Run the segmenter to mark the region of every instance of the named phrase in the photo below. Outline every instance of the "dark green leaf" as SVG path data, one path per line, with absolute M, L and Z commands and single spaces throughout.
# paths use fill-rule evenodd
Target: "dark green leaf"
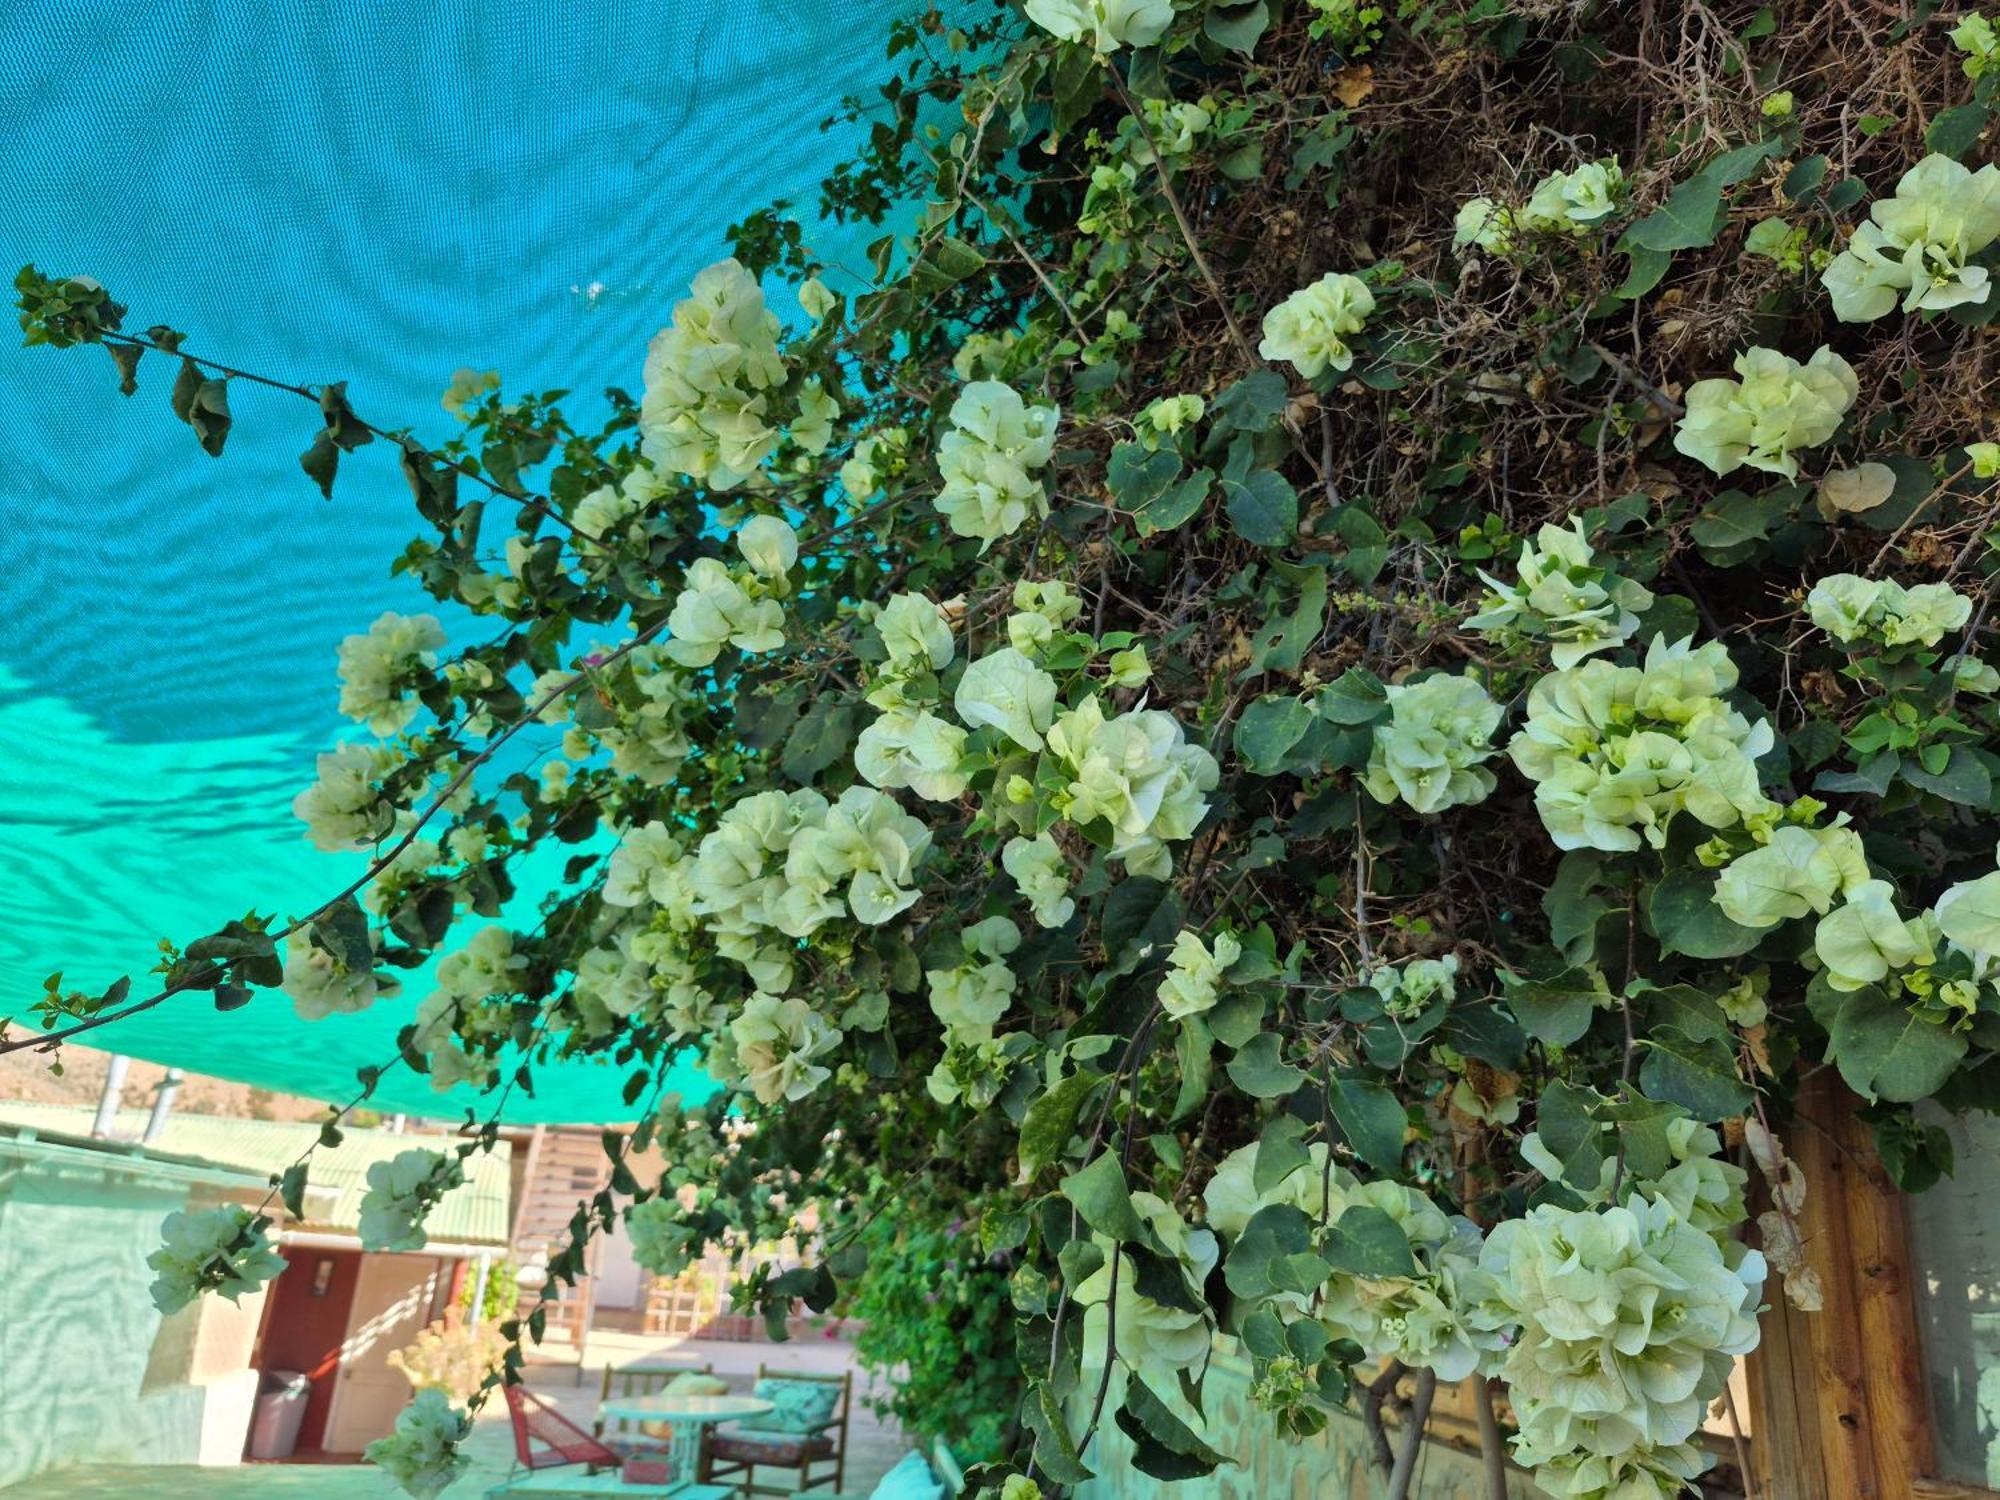
M 1245 1093 L 1257 1098 L 1281 1098 L 1295 1092 L 1307 1079 L 1307 1074 L 1281 1060 L 1281 1038 L 1275 1032 L 1260 1032 L 1246 1043 L 1228 1063 L 1226 1071 L 1232 1082 Z
M 1298 514 L 1297 496 L 1291 485 L 1277 471 L 1270 469 L 1253 469 L 1238 482 L 1224 474 L 1222 481 L 1226 510 L 1234 529 L 1247 540 L 1257 545 L 1275 547 L 1290 541 L 1296 529 Z
M 1696 1040 L 1674 1025 L 1651 1028 L 1641 1040 L 1647 1051 L 1639 1073 L 1640 1086 L 1650 1098 L 1680 1105 L 1698 1120 L 1713 1122 L 1743 1113 L 1754 1099 L 1754 1091 L 1738 1076 L 1733 1052 L 1726 1043 L 1713 1037 Z
M 1363 1160 L 1383 1173 L 1394 1174 L 1402 1167 L 1404 1140 L 1408 1123 L 1404 1109 L 1390 1090 L 1381 1084 L 1336 1076 L 1331 1087 L 1331 1110 L 1349 1144 Z
M 1119 1241 L 1140 1239 L 1142 1228 L 1132 1203 L 1122 1168 L 1115 1152 L 1103 1150 L 1089 1165 L 1061 1179 L 1060 1190 L 1092 1229 Z
M 1243 709 L 1233 732 L 1233 741 L 1237 754 L 1254 774 L 1273 777 L 1286 769 L 1286 757 L 1313 723 L 1313 712 L 1305 703 L 1292 696 L 1273 694 L 1257 699 Z
M 1407 1235 L 1385 1211 L 1367 1204 L 1348 1207 L 1328 1232 L 1324 1254 L 1335 1269 L 1371 1279 L 1418 1275 Z

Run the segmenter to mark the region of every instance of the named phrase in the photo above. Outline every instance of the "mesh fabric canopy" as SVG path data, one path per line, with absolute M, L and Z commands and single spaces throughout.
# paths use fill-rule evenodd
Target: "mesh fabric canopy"
M 0 81 L 0 243 L 14 264 L 98 277 L 130 310 L 129 327 L 171 323 L 195 352 L 296 382 L 346 379 L 357 411 L 437 443 L 453 430 L 437 399 L 456 366 L 497 367 L 513 390 L 575 389 L 574 416 L 595 419 L 604 385 L 638 391 L 645 346 L 697 269 L 725 252 L 724 227 L 780 195 L 811 208 L 820 176 L 855 147 L 853 128 L 819 129 L 839 100 L 882 77 L 885 28 L 901 0 L 574 0 L 558 7 L 474 0 L 448 7 L 294 0 L 6 9 Z M 335 645 L 384 609 L 440 612 L 457 640 L 490 636 L 494 622 L 449 615 L 387 567 L 420 525 L 385 443 L 344 462 L 333 502 L 322 503 L 296 464 L 318 418 L 302 401 L 235 382 L 229 453 L 210 461 L 167 407 L 172 365 L 151 356 L 129 401 L 100 351 L 15 350 L 0 356 L 0 405 L 9 415 L 9 460 L 0 470 L 0 838 L 9 857 L 0 946 L 0 1013 L 21 1014 L 51 969 L 93 992 L 125 973 L 142 996 L 160 937 L 185 942 L 252 908 L 286 917 L 314 908 L 360 867 L 307 845 L 288 807 L 320 752 L 350 728 L 336 713 Z M 189 994 L 89 1039 L 142 1057 L 318 1097 L 350 1097 L 357 1067 L 385 1062 L 428 981 L 415 974 L 398 1000 L 308 1026 L 273 992 L 226 1016 Z M 536 1069 L 534 1095 L 512 1094 L 506 1117 L 519 1122 L 619 1119 L 623 1070 L 577 1061 Z M 479 1101 L 394 1069 L 376 1098 L 383 1106 L 448 1115 Z M 821 226 L 810 239 L 827 259 L 859 263 L 858 236 Z M 691 1064 L 675 1080 L 691 1093 L 710 1087 Z

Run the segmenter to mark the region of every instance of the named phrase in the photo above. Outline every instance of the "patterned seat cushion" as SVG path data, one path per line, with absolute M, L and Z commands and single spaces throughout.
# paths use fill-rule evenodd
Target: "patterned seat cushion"
M 737 1430 L 800 1435 L 812 1432 L 832 1420 L 844 1388 L 837 1382 L 766 1376 L 756 1382 L 754 1396 L 772 1403 L 773 1411 L 744 1419 L 737 1426 Z
M 751 1430 L 720 1432 L 709 1438 L 708 1449 L 712 1457 L 738 1462 L 788 1467 L 796 1467 L 811 1459 L 831 1456 L 835 1450 L 831 1434 L 823 1433 L 808 1436 Z

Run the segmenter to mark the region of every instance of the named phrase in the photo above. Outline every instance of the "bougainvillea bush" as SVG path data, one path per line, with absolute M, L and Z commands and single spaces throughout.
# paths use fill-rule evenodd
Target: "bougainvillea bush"
M 739 1306 L 917 1308 L 908 1268 L 942 1254 L 1004 1307 L 1012 1354 L 979 1362 L 980 1411 L 1004 1413 L 981 1483 L 1015 1499 L 1080 1483 L 1113 1421 L 1152 1474 L 1186 1478 L 1219 1462 L 1202 1386 L 1217 1334 L 1241 1340 L 1260 1406 L 1294 1436 L 1359 1410 L 1402 1492 L 1414 1443 L 1384 1434 L 1385 1407 L 1419 1433 L 1436 1382 L 1469 1379 L 1544 1492 L 1578 1499 L 1679 1494 L 1706 1465 L 1696 1434 L 1773 1299 L 1816 1308 L 1785 1141 L 1802 1081 L 1837 1074 L 1907 1187 L 1950 1169 L 1944 1135 L 1913 1106 L 1969 1107 L 2000 1043 L 2000 895 L 1991 812 L 2000 673 L 1984 660 L 2000 524 L 1988 361 L 2000 170 L 1981 163 L 2000 48 L 1979 15 L 1809 4 L 1616 5 L 1576 0 L 1028 0 L 887 26 L 896 75 L 812 216 L 749 212 L 647 350 L 603 350 L 612 418 L 583 431 L 554 398 L 463 371 L 445 397 L 459 431 L 438 447 L 359 416 L 341 385 L 300 385 L 304 473 L 327 494 L 399 463 L 424 527 L 395 565 L 477 628 L 390 613 L 340 647 L 339 702 L 355 724 L 295 803 L 316 845 L 376 854 L 372 880 L 311 912 L 248 918 L 171 951 L 159 994 L 47 995 L 39 1019 L 65 1035 L 154 1004 L 229 1004 L 280 984 L 306 1016 L 382 1004 L 408 1016 L 398 1065 L 505 1093 L 549 1054 L 608 1057 L 668 1173 L 644 1182 L 624 1158 L 549 1270 L 573 1282 L 588 1235 L 626 1218 L 645 1265 L 672 1275 L 712 1246 L 781 1243 L 809 1203 L 821 1228 L 804 1265 L 740 1256 Z M 161 384 L 211 455 L 229 439 L 232 367 L 170 327 L 140 332 L 103 287 L 28 270 L 18 284 L 30 343 L 104 345 L 128 390 Z M 166 1300 L 267 1278 L 263 1219 L 225 1213 L 175 1229 Z M 417 1152 L 380 1186 L 383 1233 L 409 1245 L 458 1162 Z M 452 1452 L 453 1415 L 426 1409 L 383 1452 L 423 1492 Z M 701 1109 L 659 1098 L 665 1063 L 692 1048 L 727 1090 Z M 882 224 L 867 265 L 822 265 L 809 225 Z M 562 877 L 527 917 L 508 903 L 522 860 L 559 846 Z M 439 953 L 435 989 L 399 993 L 392 977 Z

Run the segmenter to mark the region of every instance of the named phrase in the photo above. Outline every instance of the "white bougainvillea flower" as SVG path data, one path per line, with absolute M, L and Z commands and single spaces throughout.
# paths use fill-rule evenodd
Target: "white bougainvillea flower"
M 1055 716 L 1056 680 L 1019 650 L 1010 646 L 995 651 L 967 665 L 955 693 L 953 706 L 960 719 L 972 729 L 991 725 L 1023 748 L 1036 751 L 1043 747 L 1043 735 Z
M 308 926 L 297 927 L 286 937 L 283 988 L 301 1019 L 317 1020 L 334 1013 L 354 1013 L 368 1008 L 376 999 L 398 994 L 402 985 L 393 975 L 376 971 L 372 965 L 351 970 L 339 955 L 313 941 Z M 379 938 L 370 932 L 371 950 L 379 948 Z
M 1258 353 L 1263 359 L 1289 361 L 1303 378 L 1312 379 L 1328 368 L 1343 372 L 1352 366 L 1354 355 L 1348 339 L 1362 331 L 1376 304 L 1369 287 L 1357 277 L 1342 273 L 1331 273 L 1295 292 L 1265 315 Z
M 830 1076 L 830 1071 L 812 1061 L 835 1047 L 842 1035 L 803 1000 L 754 993 L 730 1027 L 739 1063 L 755 1097 L 765 1105 L 804 1099 Z
M 793 441 L 807 453 L 816 456 L 824 452 L 832 442 L 834 425 L 841 413 L 839 402 L 826 390 L 820 376 L 811 376 L 801 383 L 797 399 L 797 414 L 789 424 L 789 433 Z
M 316 757 L 317 781 L 293 799 L 292 812 L 307 825 L 307 838 L 319 849 L 330 852 L 366 849 L 387 835 L 395 825 L 395 810 L 381 792 L 380 781 L 396 763 L 388 751 L 348 742 Z
M 1896 911 L 1893 888 L 1886 880 L 1869 879 L 1851 890 L 1844 905 L 1820 919 L 1814 933 L 1814 951 L 1822 964 L 1828 983 L 1837 990 L 1854 991 L 1885 980 L 1891 973 L 1913 964 L 1929 964 L 1935 960 L 1937 927 L 1928 915 L 1906 920 Z
M 147 1256 L 146 1265 L 156 1273 L 149 1292 L 158 1311 L 169 1316 L 190 1304 L 203 1292 L 212 1291 L 232 1302 L 283 1272 L 287 1263 L 278 1255 L 248 1209 L 235 1206 L 169 1214 L 162 1224 L 162 1245 Z
M 954 658 L 954 644 L 951 629 L 938 605 L 924 595 L 913 593 L 897 593 L 884 603 L 873 622 L 891 663 L 900 666 L 916 665 L 934 672 L 943 670 Z
M 1894 580 L 1835 573 L 1817 582 L 1807 596 L 1808 613 L 1814 624 L 1842 643 L 1871 641 L 1890 646 L 1911 645 L 1933 647 L 1948 633 L 1963 628 L 1970 618 L 1973 601 L 1942 583 L 1922 584 L 1907 588 Z
M 774 599 L 753 599 L 718 559 L 700 558 L 690 565 L 667 622 L 671 638 L 662 645 L 665 652 L 684 666 L 698 668 L 712 664 L 726 644 L 753 655 L 778 650 L 783 644 L 784 608 Z
M 1201 1014 L 1215 1006 L 1225 971 L 1241 957 L 1242 947 L 1235 935 L 1225 930 L 1218 932 L 1207 946 L 1198 933 L 1184 929 L 1178 934 L 1170 952 L 1166 972 L 1155 992 L 1164 1013 L 1175 1020 Z
M 659 468 L 719 489 L 742 484 L 776 448 L 777 431 L 768 409 L 769 393 L 787 377 L 778 345 L 780 325 L 753 277 L 733 258 L 708 266 L 693 279 L 690 296 L 675 306 L 672 325 L 657 335 L 649 348 L 639 423 L 644 454 Z
M 1202 1289 L 1220 1254 L 1215 1235 L 1208 1230 L 1190 1228 L 1171 1205 L 1149 1191 L 1131 1193 L 1132 1208 L 1180 1272 L 1188 1301 L 1197 1311 L 1157 1301 L 1140 1290 L 1138 1271 L 1132 1255 L 1107 1255 L 1103 1264 L 1076 1286 L 1075 1299 L 1085 1310 L 1085 1347 L 1115 1347 L 1118 1359 L 1162 1401 L 1178 1400 L 1180 1372 L 1204 1365 L 1210 1355 L 1215 1323 Z
M 1535 538 L 1524 543 L 1516 567 L 1516 582 L 1510 586 L 1482 571 L 1479 576 L 1490 588 L 1479 612 L 1465 622 L 1467 628 L 1491 634 L 1504 642 L 1519 638 L 1547 640 L 1553 665 L 1562 670 L 1576 665 L 1591 654 L 1623 644 L 1638 629 L 1638 613 L 1653 604 L 1651 592 L 1635 582 L 1620 578 L 1598 562 L 1586 536 L 1582 519 L 1574 517 L 1568 526 L 1544 524 Z
M 1504 713 L 1478 681 L 1464 675 L 1436 675 L 1415 683 L 1388 686 L 1390 719 L 1376 727 L 1363 785 L 1378 802 L 1402 801 L 1420 813 L 1435 813 L 1446 808 L 1481 801 L 1493 790 L 1497 778 L 1480 764 L 1497 752 L 1490 740 Z
M 528 964 L 527 956 L 514 954 L 512 934 L 503 926 L 487 925 L 462 947 L 447 956 L 439 963 L 436 981 L 442 990 L 461 1000 L 475 1002 L 495 996 L 514 993 L 518 986 L 517 976 Z
M 1762 930 L 1787 920 L 1828 913 L 1838 899 L 1860 888 L 1873 879 L 1858 834 L 1840 825 L 1816 830 L 1788 824 L 1774 829 L 1765 845 L 1740 855 L 1723 870 L 1717 884 L 1716 903 L 1725 915 L 1741 925 Z
M 870 434 L 857 441 L 848 460 L 842 466 L 838 475 L 841 486 L 855 499 L 865 499 L 880 489 L 885 480 L 902 473 L 907 460 L 909 434 L 903 427 L 887 427 Z
M 1059 420 L 1059 410 L 1051 405 L 1028 406 L 1017 392 L 997 381 L 977 381 L 966 386 L 949 411 L 950 428 L 938 442 L 937 461 L 943 484 L 934 504 L 956 534 L 979 539 L 986 545 L 1017 530 L 1031 516 L 1048 515 L 1048 496 L 1036 473 L 1052 458 Z
M 364 1453 L 367 1460 L 384 1471 L 415 1500 L 432 1500 L 459 1478 L 470 1465 L 470 1459 L 456 1451 L 472 1431 L 471 1416 L 455 1408 L 442 1390 L 433 1387 L 420 1390 L 398 1417 L 392 1435 L 369 1443 Z
M 1042 927 L 1061 927 L 1072 918 L 1076 903 L 1069 895 L 1068 867 L 1055 840 L 1045 832 L 1033 838 L 1017 837 L 1009 840 L 1002 850 L 1002 867 L 1015 882 L 1025 900 L 1029 902 L 1034 921 Z
M 1971 261 L 2000 237 L 2000 169 L 1989 163 L 1975 172 L 1947 156 L 1932 153 L 1909 170 L 1898 183 L 1894 196 L 1871 204 L 1870 221 L 1858 226 L 1845 249 L 1829 263 L 1821 279 L 1830 294 L 1836 317 L 1847 322 L 1869 321 L 1894 311 L 1900 298 L 1904 313 L 1942 310 L 1963 304 L 1985 304 L 1992 291 L 1989 270 Z
M 1007 917 L 989 918 L 961 931 L 961 944 L 967 960 L 955 968 L 926 970 L 931 1010 L 948 1029 L 969 1039 L 984 1040 L 1008 1008 L 1016 986 L 1016 977 L 1004 959 L 1019 948 L 1022 938 L 1018 927 Z
M 1094 693 L 1075 709 L 1060 715 L 1048 733 L 1048 746 L 1069 779 L 1055 801 L 1064 818 L 1080 826 L 1103 820 L 1113 832 L 1111 855 L 1121 860 L 1130 873 L 1163 879 L 1172 869 L 1166 844 L 1190 838 L 1208 809 L 1206 794 L 1219 782 L 1219 765 L 1204 747 L 1187 743 L 1180 723 L 1164 711 L 1139 709 L 1107 719 Z
M 1023 9 L 1029 20 L 1061 40 L 1089 45 L 1099 56 L 1108 56 L 1124 47 L 1148 47 L 1159 41 L 1173 21 L 1174 9 L 1171 0 L 1026 0 Z
M 1514 216 L 1511 210 L 1489 198 L 1480 197 L 1467 201 L 1455 215 L 1453 249 L 1460 250 L 1473 245 L 1496 255 L 1506 255 L 1513 248 Z
M 888 711 L 862 731 L 854 745 L 855 770 L 873 786 L 884 788 L 908 787 L 918 795 L 932 801 L 952 801 L 963 795 L 969 780 L 959 769 L 968 732 L 928 711 Z
M 778 516 L 758 515 L 750 518 L 739 528 L 735 539 L 739 553 L 755 574 L 768 581 L 783 583 L 799 556 L 799 542 L 795 529 Z
M 366 633 L 345 636 L 338 650 L 341 713 L 365 724 L 375 735 L 386 738 L 401 732 L 415 716 L 419 705 L 410 690 L 413 678 L 436 665 L 436 650 L 445 644 L 445 634 L 437 618 L 429 614 L 406 616 L 390 611 L 379 616 Z
M 1365 981 L 1382 999 L 1385 1011 L 1392 1017 L 1408 1019 L 1418 1016 L 1440 997 L 1448 1002 L 1455 998 L 1459 963 L 1456 954 L 1449 954 L 1440 959 L 1417 958 L 1400 965 L 1380 965 L 1366 975 Z
M 461 1161 L 457 1156 L 418 1148 L 400 1153 L 390 1161 L 372 1163 L 367 1172 L 368 1188 L 361 1201 L 358 1232 L 364 1250 L 410 1253 L 422 1249 L 428 1241 L 422 1221 L 431 1208 L 449 1191 L 465 1182 Z
M 1616 211 L 1624 180 L 1618 161 L 1608 158 L 1549 174 L 1537 184 L 1517 219 L 1522 227 L 1538 232 L 1583 234 Z
M 1832 437 L 1859 392 L 1858 378 L 1844 359 L 1823 346 L 1803 365 L 1778 351 L 1755 346 L 1739 355 L 1734 363 L 1738 379 L 1714 378 L 1695 382 L 1686 393 L 1686 410 L 1673 437 L 1676 449 L 1723 476 L 1744 465 L 1796 479 L 1799 474 L 1797 451 L 1822 444 Z

